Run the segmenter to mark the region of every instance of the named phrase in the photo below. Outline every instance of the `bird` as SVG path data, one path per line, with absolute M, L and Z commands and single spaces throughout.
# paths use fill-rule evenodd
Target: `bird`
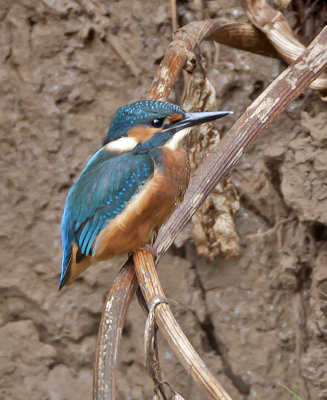
M 187 153 L 180 144 L 193 126 L 221 118 L 233 112 L 229 111 L 186 112 L 178 105 L 168 102 L 152 100 L 142 100 L 121 107 L 116 111 L 102 146 L 92 157 L 68 193 L 63 213 L 61 227 L 63 251 L 59 289 L 69 285 L 87 268 L 93 263 L 121 255 L 131 253 L 147 245 L 183 198 L 190 178 L 190 168 Z

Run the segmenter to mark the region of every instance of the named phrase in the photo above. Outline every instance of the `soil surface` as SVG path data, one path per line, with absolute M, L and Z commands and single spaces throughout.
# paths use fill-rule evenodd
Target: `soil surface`
M 1 257 L 0 282 L 0 400 L 90 400 L 92 395 L 92 368 L 97 330 L 104 298 L 124 258 L 92 267 L 67 289 L 57 292 L 61 255 L 60 221 L 65 200 L 69 189 L 91 155 L 100 147 L 114 113 L 118 107 L 145 97 L 155 71 L 172 37 L 169 2 L 88 0 L 2 0 L 0 4 L 0 56 L 1 214 L 0 235 Z M 327 108 L 316 92 L 308 89 L 275 122 L 237 165 L 231 178 L 240 199 L 240 209 L 234 218 L 239 239 L 239 254 L 228 259 L 217 255 L 211 262 L 199 255 L 188 227 L 160 264 L 159 273 L 176 317 L 194 346 L 233 399 L 289 400 L 291 396 L 280 384 L 286 385 L 305 400 L 327 400 L 327 183 Z M 233 116 L 216 123 L 223 135 L 251 102 L 286 66 L 280 61 L 213 44 L 204 44 L 203 51 L 207 66 L 207 76 L 216 90 L 218 108 L 235 110 Z M 119 352 L 118 399 L 152 399 L 152 384 L 144 367 L 143 336 L 145 316 L 135 300 L 129 312 Z M 195 0 L 178 2 L 179 24 L 210 17 L 247 20 L 238 0 L 201 2 Z M 164 379 L 188 400 L 204 399 L 162 338 L 159 339 Z M 181 103 L 181 89 L 177 87 L 170 101 Z

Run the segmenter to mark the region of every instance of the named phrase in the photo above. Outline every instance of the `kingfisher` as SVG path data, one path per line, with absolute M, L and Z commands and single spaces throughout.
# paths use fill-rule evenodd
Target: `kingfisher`
M 63 256 L 59 289 L 70 284 L 87 268 L 95 262 L 135 251 L 147 245 L 183 198 L 190 178 L 190 168 L 187 153 L 180 144 L 192 126 L 221 118 L 231 113 L 230 111 L 216 111 L 188 113 L 177 105 L 167 102 L 151 100 L 142 100 L 119 108 L 113 118 L 102 147 L 93 155 L 68 193 L 62 219 L 62 234 Z

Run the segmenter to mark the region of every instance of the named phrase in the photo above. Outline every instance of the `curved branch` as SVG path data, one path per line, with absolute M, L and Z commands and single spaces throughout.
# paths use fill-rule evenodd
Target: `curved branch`
M 204 391 L 210 399 L 217 400 L 232 400 L 214 376 L 209 370 L 203 362 L 186 337 L 173 315 L 168 304 L 162 302 L 157 305 L 155 309 L 155 318 L 161 332 L 169 344 L 171 348 L 184 367 L 187 372 L 191 375 L 198 387 Z M 155 265 L 153 259 L 153 255 L 146 250 L 139 250 L 133 256 L 135 268 L 139 284 L 147 304 L 150 306 L 155 298 L 165 298 L 164 293 L 158 277 Z
M 213 19 L 209 20 L 192 22 L 176 31 L 173 42 L 169 46 L 161 63 L 154 77 L 152 85 L 147 97 L 148 99 L 167 100 L 178 74 L 184 66 L 193 49 L 200 45 L 201 41 L 206 40 L 213 40 L 240 49 L 264 55 L 278 58 L 278 54 L 268 40 L 252 25 L 248 23 L 243 23 L 221 19 Z
M 242 4 L 246 11 L 248 17 L 251 22 L 255 26 L 264 34 L 280 56 L 283 59 L 289 64 L 299 57 L 305 49 L 305 47 L 297 38 L 293 32 L 287 19 L 281 11 L 276 10 L 268 4 L 267 0 L 242 0 Z M 327 74 L 324 73 L 310 85 L 312 89 L 321 90 L 327 90 Z

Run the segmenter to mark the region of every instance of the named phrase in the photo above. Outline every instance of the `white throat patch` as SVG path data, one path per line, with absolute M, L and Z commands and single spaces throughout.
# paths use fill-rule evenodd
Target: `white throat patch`
M 189 132 L 191 128 L 186 128 L 184 129 L 179 131 L 164 145 L 173 150 L 176 150 L 178 146 L 181 141 Z
M 105 145 L 105 150 L 110 151 L 121 153 L 127 152 L 133 150 L 138 143 L 134 138 L 130 137 L 122 137 Z

